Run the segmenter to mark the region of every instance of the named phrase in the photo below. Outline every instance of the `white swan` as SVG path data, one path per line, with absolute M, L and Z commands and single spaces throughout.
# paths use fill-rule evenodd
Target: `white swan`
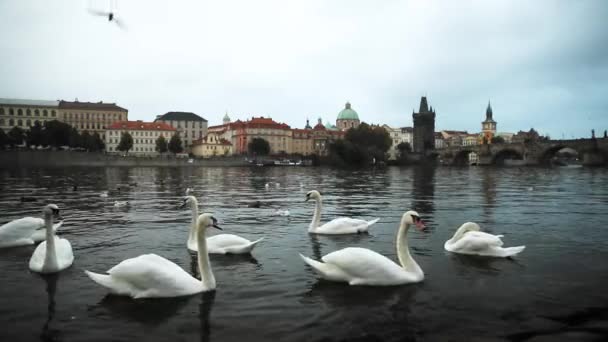
M 306 201 L 313 199 L 316 201 L 315 209 L 312 221 L 307 232 L 318 234 L 351 234 L 367 232 L 369 227 L 379 221 L 379 218 L 369 221 L 362 220 L 343 217 L 335 219 L 320 226 L 320 219 L 322 207 L 322 199 L 320 193 L 314 189 L 306 194 Z
M 107 275 L 90 272 L 85 270 L 85 272 L 93 281 L 106 288 L 113 294 L 128 296 L 136 299 L 141 298 L 162 298 L 184 296 L 216 289 L 216 283 L 209 260 L 205 238 L 205 232 L 208 227 L 213 227 L 220 229 L 215 218 L 210 214 L 206 213 L 199 216 L 197 220 L 197 237 L 200 248 L 198 255 L 198 264 L 201 277 L 200 281 L 189 274 L 176 264 L 156 254 L 148 254 L 125 260 L 110 269 Z
M 46 232 L 45 222 L 42 218 L 28 217 L 24 217 L 7 223 L 1 226 L 0 227 L 0 248 L 12 247 L 28 245 L 31 245 L 45 240 Z M 58 228 L 62 226 L 63 220 L 53 225 L 53 231 L 56 232 Z
M 396 285 L 420 282 L 424 279 L 424 272 L 410 255 L 407 238 L 407 233 L 411 224 L 415 224 L 417 228 L 423 229 L 424 225 L 415 211 L 407 211 L 402 217 L 396 240 L 396 246 L 398 258 L 401 266 L 384 256 L 368 249 L 356 247 L 344 248 L 321 257 L 323 262 L 316 261 L 300 254 L 301 258 L 323 278 L 332 281 L 347 282 L 351 285 L 370 285 L 375 286 Z
M 452 238 L 446 241 L 444 245 L 445 250 L 456 253 L 474 255 L 497 257 L 508 257 L 516 255 L 524 250 L 526 246 L 508 247 L 502 247 L 503 243 L 501 239 L 504 235 L 494 235 L 480 231 L 479 225 L 472 222 L 467 222 L 462 225 L 458 229 Z
M 54 204 L 48 204 L 43 210 L 44 220 L 46 227 L 46 240 L 38 245 L 31 257 L 29 264 L 30 270 L 40 273 L 54 273 L 59 272 L 71 266 L 74 260 L 74 256 L 72 250 L 70 242 L 66 239 L 59 238 L 54 235 L 53 224 L 54 217 L 60 218 L 59 213 L 59 208 Z
M 214 236 L 209 237 L 206 239 L 208 252 L 211 254 L 246 254 L 251 252 L 257 243 L 263 240 L 263 238 L 253 241 L 253 242 L 234 234 L 219 234 Z M 185 196 L 181 208 L 189 205 L 192 211 L 192 222 L 187 243 L 187 248 L 195 253 L 198 249 L 198 245 L 196 237 L 196 218 L 198 215 L 198 202 L 194 196 Z

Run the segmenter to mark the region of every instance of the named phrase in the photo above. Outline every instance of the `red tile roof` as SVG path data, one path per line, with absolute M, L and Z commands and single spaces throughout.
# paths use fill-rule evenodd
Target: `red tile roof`
M 174 131 L 177 130 L 168 124 L 161 122 L 154 122 L 132 121 L 118 121 L 110 125 L 107 129 L 124 130 L 143 130 L 166 131 Z

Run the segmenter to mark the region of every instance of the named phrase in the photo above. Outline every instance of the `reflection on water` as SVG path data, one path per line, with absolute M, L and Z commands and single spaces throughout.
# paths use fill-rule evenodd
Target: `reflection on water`
M 0 224 L 25 216 L 40 216 L 42 205 L 52 202 L 58 204 L 66 221 L 58 233 L 71 242 L 75 256 L 74 265 L 57 276 L 41 277 L 26 270 L 34 246 L 0 249 L 0 267 L 4 276 L 0 292 L 0 341 L 74 340 L 153 341 L 192 340 L 238 341 L 447 340 L 458 336 L 465 340 L 524 340 L 548 333 L 553 340 L 564 340 L 570 331 L 583 332 L 593 338 L 607 333 L 608 320 L 601 308 L 608 307 L 608 294 L 602 289 L 608 281 L 608 232 L 604 226 L 608 219 L 608 173 L 607 169 L 463 168 L 391 168 L 349 171 L 320 168 L 126 168 L 0 169 Z M 134 300 L 110 295 L 84 275 L 83 269 L 102 272 L 126 259 L 150 252 L 162 255 L 199 278 L 196 255 L 187 251 L 186 242 L 190 225 L 190 211 L 174 208 L 189 187 L 199 200 L 201 212 L 212 212 L 222 223 L 225 233 L 236 234 L 251 240 L 265 238 L 250 255 L 235 256 L 211 255 L 211 263 L 217 283 L 217 291 L 183 298 L 156 300 Z M 321 280 L 299 259 L 298 252 L 319 259 L 332 251 L 351 246 L 367 247 L 396 261 L 394 238 L 403 211 L 418 210 L 430 229 L 408 235 L 412 254 L 426 274 L 424 283 L 391 287 L 353 287 Z M 443 251 L 444 244 L 465 221 L 475 221 L 486 231 L 503 235 L 507 246 L 527 245 L 526 250 L 513 260 L 457 255 Z M 367 234 L 343 236 L 319 236 L 306 233 L 315 205 L 303 201 L 305 192 L 315 189 L 322 192 L 324 199 L 322 223 L 341 216 L 380 220 Z M 278 208 L 290 210 L 290 218 L 271 215 Z M 131 206 L 115 210 L 113 201 L 129 201 Z M 20 202 L 20 196 L 35 197 L 35 202 Z M 256 201 L 263 203 L 258 209 L 246 205 Z M 266 188 L 266 183 L 281 185 Z M 105 190 L 109 197 L 99 196 Z
M 48 301 L 47 312 L 47 318 L 42 330 L 41 337 L 42 341 L 55 341 L 59 340 L 59 330 L 51 328 L 51 323 L 54 317 L 55 311 L 55 296 L 57 288 L 57 283 L 59 278 L 59 274 L 42 275 L 41 277 L 46 283 L 46 289 Z

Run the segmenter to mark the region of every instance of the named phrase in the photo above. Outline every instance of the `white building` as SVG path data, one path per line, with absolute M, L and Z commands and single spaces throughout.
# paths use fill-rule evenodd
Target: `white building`
M 411 144 L 410 145 L 412 148 L 413 140 L 413 128 L 409 127 L 393 128 L 385 124 L 382 126 L 388 133 L 391 138 L 392 144 L 388 151 L 390 160 L 394 160 L 397 158 L 399 151 L 397 147 L 402 142 Z
M 182 139 L 184 150 L 189 153 L 193 142 L 206 136 L 208 123 L 207 120 L 192 112 L 169 112 L 165 114 L 157 116 L 154 122 L 163 122 L 175 128 Z
M 113 153 L 121 152 L 117 150 L 123 132 L 128 132 L 131 136 L 133 140 L 133 146 L 128 154 L 143 155 L 148 155 L 153 156 L 158 154 L 156 151 L 156 141 L 162 134 L 168 143 L 172 136 L 176 133 L 176 129 L 166 123 L 160 122 L 144 122 L 139 120 L 137 121 L 122 121 L 111 124 L 106 131 L 106 152 Z

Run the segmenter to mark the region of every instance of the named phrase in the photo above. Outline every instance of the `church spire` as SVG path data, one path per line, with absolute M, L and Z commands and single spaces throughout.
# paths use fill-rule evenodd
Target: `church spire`
M 492 120 L 492 116 L 493 114 L 491 105 L 490 101 L 488 101 L 488 105 L 486 111 L 486 120 Z

